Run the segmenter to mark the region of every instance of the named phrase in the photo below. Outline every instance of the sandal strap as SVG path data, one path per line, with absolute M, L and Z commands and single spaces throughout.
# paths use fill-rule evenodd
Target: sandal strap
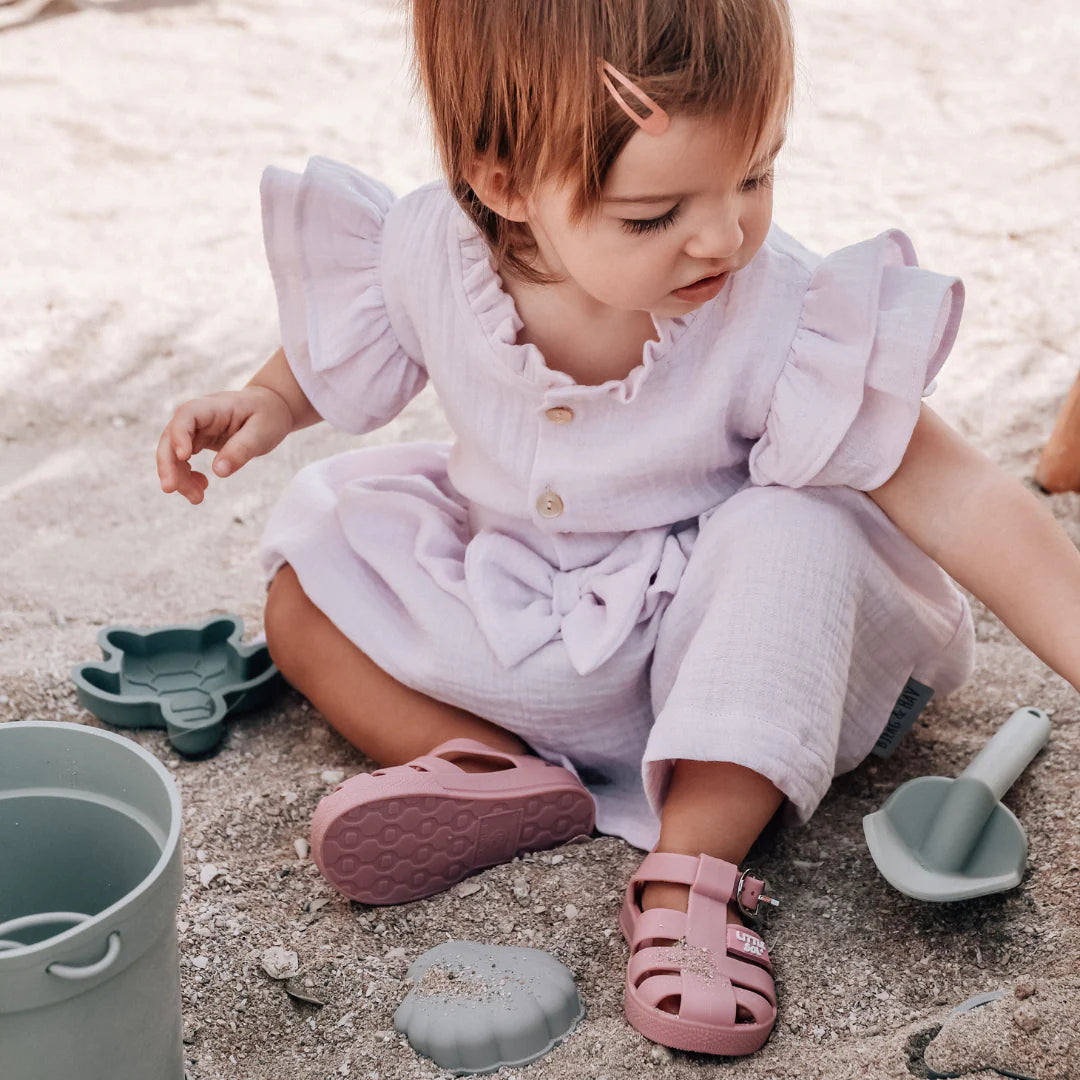
M 665 881 L 688 885 L 692 884 L 697 874 L 699 858 L 705 858 L 675 853 L 653 851 L 645 856 L 631 880 L 634 885 L 652 881 Z
M 771 960 L 761 939 L 736 924 L 730 924 L 727 931 L 728 955 L 713 965 L 717 971 L 729 976 L 735 984 L 744 984 L 770 998 L 774 995 Z M 635 934 L 628 966 L 631 981 L 635 982 L 652 970 L 666 969 L 674 972 L 681 970 L 679 959 L 680 945 L 641 945 L 640 942 L 658 939 L 680 941 L 660 934 L 651 935 L 646 928 L 646 934 Z M 740 940 L 740 932 L 756 939 L 756 946 L 750 945 L 753 951 L 744 951 L 750 943 Z M 649 909 L 659 913 L 665 909 Z M 673 912 L 667 914 L 683 914 Z
M 682 999 L 679 1015 L 683 1018 L 707 1022 L 735 1023 L 736 997 L 745 1005 L 756 997 L 762 999 L 758 1004 L 776 1006 L 775 984 L 769 970 L 729 955 L 718 960 L 715 954 L 702 956 L 696 949 L 685 950 L 679 945 L 669 946 L 650 946 L 638 949 L 631 955 L 627 970 L 627 981 L 639 992 L 654 997 L 661 986 L 668 988 L 665 993 L 679 993 Z M 704 958 L 707 963 L 711 958 L 711 971 L 702 970 L 699 966 Z M 680 980 L 677 986 L 672 979 Z
M 460 771 L 461 768 L 446 760 L 445 755 L 449 753 L 457 753 L 502 761 L 512 766 L 516 766 L 522 755 L 515 755 L 498 750 L 477 740 L 466 738 L 455 738 L 447 741 L 436 747 L 427 754 L 415 759 L 416 763 L 440 762 L 442 767 L 449 765 Z
M 764 942 L 761 937 L 746 927 L 731 922 L 727 928 L 727 945 L 728 953 L 762 967 L 771 972 L 772 968 L 771 959 Z
M 483 793 L 488 797 L 498 793 L 519 794 L 526 789 L 549 793 L 557 789 L 570 793 L 587 791 L 572 771 L 530 754 L 517 755 L 497 750 L 477 740 L 461 738 L 447 741 L 428 753 L 415 758 L 405 764 L 378 769 L 364 776 L 373 777 L 392 776 L 400 778 L 426 772 L 432 775 L 444 792 Z M 486 758 L 490 760 L 503 762 L 509 767 L 491 770 L 470 771 L 447 759 L 445 754 L 459 754 Z
M 466 738 L 456 738 L 442 743 L 427 754 L 419 756 L 404 765 L 395 768 L 407 768 L 411 765 L 417 765 L 435 773 L 461 773 L 465 771 L 455 763 L 446 759 L 445 754 L 454 753 L 503 761 L 512 767 L 519 767 L 522 755 L 515 755 L 495 749 L 477 740 Z
M 697 856 L 655 851 L 645 856 L 631 880 L 634 886 L 650 881 L 662 880 L 691 886 L 691 890 L 726 904 L 736 897 L 745 911 L 753 912 L 765 888 L 765 882 L 742 871 L 734 864 L 704 854 Z M 741 879 L 743 891 L 738 892 Z
M 678 940 L 684 937 L 686 932 L 687 914 L 678 910 L 658 907 L 642 911 L 637 916 L 634 925 L 633 940 L 629 943 L 632 950 L 638 946 L 640 942 L 657 939 L 666 940 Z
M 683 994 L 683 980 L 680 974 L 659 974 L 648 978 L 637 988 L 637 992 L 645 1004 L 655 1009 L 663 999 L 670 996 Z

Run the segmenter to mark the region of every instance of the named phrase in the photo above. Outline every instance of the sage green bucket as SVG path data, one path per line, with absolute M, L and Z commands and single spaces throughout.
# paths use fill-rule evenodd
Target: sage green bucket
M 70 723 L 25 721 L 0 724 L 0 1077 L 4 1080 L 184 1080 L 176 911 L 182 890 L 181 807 L 177 786 L 159 761 L 132 740 L 106 731 Z

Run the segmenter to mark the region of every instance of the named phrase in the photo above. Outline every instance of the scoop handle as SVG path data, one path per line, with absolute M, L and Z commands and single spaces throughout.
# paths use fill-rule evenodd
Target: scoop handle
M 996 800 L 1000 800 L 1035 756 L 1047 743 L 1052 728 L 1048 714 L 1034 707 L 1024 707 L 1015 711 L 965 769 L 960 778 L 972 778 L 981 781 L 992 791 Z

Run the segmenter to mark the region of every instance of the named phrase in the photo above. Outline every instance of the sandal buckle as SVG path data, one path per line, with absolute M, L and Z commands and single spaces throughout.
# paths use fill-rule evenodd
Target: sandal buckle
M 759 913 L 758 909 L 763 902 L 777 908 L 781 902 L 777 899 L 765 895 L 764 890 L 767 886 L 766 882 L 762 880 L 762 891 L 752 909 L 744 902 L 742 897 L 745 881 L 750 874 L 749 869 L 742 869 L 735 889 L 735 898 L 738 908 L 745 914 L 751 917 L 757 917 Z

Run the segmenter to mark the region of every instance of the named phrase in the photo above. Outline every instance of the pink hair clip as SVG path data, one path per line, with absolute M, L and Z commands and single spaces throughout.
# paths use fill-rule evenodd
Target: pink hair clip
M 610 63 L 598 57 L 598 69 L 605 84 L 619 106 L 649 135 L 661 135 L 667 130 L 670 120 L 667 113 L 662 109 L 638 87 Z M 639 116 L 627 103 L 608 77 L 608 72 L 613 76 L 650 111 L 650 115 L 646 117 Z

